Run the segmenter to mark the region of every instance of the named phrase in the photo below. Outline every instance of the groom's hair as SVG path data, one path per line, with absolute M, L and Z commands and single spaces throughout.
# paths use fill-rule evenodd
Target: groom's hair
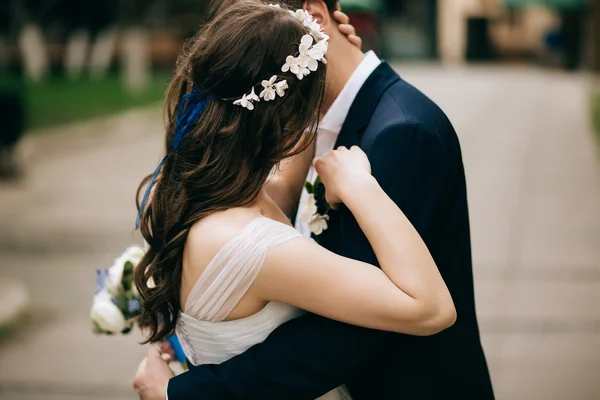
M 257 198 L 274 168 L 284 159 L 300 153 L 308 147 L 315 137 L 323 98 L 326 69 L 322 64 L 301 79 L 290 72 L 281 72 L 287 57 L 296 55 L 303 36 L 310 34 L 310 30 L 288 12 L 254 0 L 239 0 L 235 5 L 220 12 L 185 46 L 166 94 L 166 149 L 172 149 L 186 112 L 193 100 L 188 98 L 195 92 L 206 96 L 194 111 L 201 114 L 195 123 L 184 129 L 185 135 L 175 149 L 168 151 L 162 163 L 147 204 L 142 210 L 140 229 L 149 248 L 134 272 L 135 283 L 143 301 L 143 308 L 139 323 L 150 334 L 147 342 L 159 342 L 174 333 L 181 308 L 180 297 L 183 252 L 191 228 L 203 218 L 216 212 L 247 205 Z M 259 101 L 251 111 L 233 102 L 263 88 L 271 77 L 287 83 L 285 94 L 269 101 Z M 137 194 L 144 190 L 154 175 L 149 175 L 141 184 Z M 214 97 L 221 100 L 205 100 Z
M 222 12 L 230 6 L 235 4 L 239 2 L 239 0 L 210 0 L 205 17 L 205 21 L 208 23 L 215 18 Z

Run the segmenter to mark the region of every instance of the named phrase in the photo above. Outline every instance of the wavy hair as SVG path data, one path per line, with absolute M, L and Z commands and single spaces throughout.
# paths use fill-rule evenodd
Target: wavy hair
M 302 151 L 314 141 L 324 91 L 325 65 L 319 64 L 318 70 L 299 80 L 293 74 L 280 72 L 287 56 L 297 54 L 300 40 L 309 31 L 284 9 L 273 8 L 255 1 L 239 1 L 235 7 L 228 8 L 206 23 L 197 35 L 184 47 L 165 98 L 166 148 L 170 149 L 174 138 L 179 104 L 193 86 L 206 94 L 217 95 L 223 100 L 209 101 L 197 124 L 189 131 L 176 151 L 168 152 L 147 204 L 141 212 L 141 233 L 150 247 L 135 272 L 134 280 L 144 303 L 139 324 L 150 333 L 145 343 L 160 341 L 174 333 L 181 306 L 180 301 L 183 250 L 191 227 L 205 216 L 218 211 L 249 204 L 257 197 L 270 173 L 282 160 Z M 289 88 L 284 96 L 268 102 L 260 101 L 253 111 L 234 105 L 233 100 L 239 98 L 253 87 L 259 92 L 260 82 L 274 75 L 287 80 Z M 150 179 L 149 175 L 141 182 L 137 196 L 139 209 L 139 195 Z

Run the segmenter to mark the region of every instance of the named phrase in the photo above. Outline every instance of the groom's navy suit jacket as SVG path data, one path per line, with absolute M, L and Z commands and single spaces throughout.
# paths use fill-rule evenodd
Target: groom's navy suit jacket
M 481 345 L 475 311 L 469 223 L 465 178 L 459 141 L 451 124 L 442 111 L 422 93 L 401 79 L 384 61 L 366 81 L 355 100 L 340 133 L 336 146 L 359 146 L 369 155 L 373 174 L 381 186 L 406 214 L 425 241 L 453 297 L 458 316 L 455 326 L 434 336 L 420 337 L 377 331 L 349 325 L 310 314 L 290 321 L 279 327 L 262 343 L 220 365 L 199 366 L 171 380 L 168 389 L 169 400 L 258 399 L 313 399 L 342 384 L 346 384 L 355 400 L 403 399 L 408 400 L 445 399 L 467 399 L 488 400 L 494 397 L 484 354 Z M 350 211 L 343 208 L 330 213 L 330 223 L 323 239 L 324 246 L 336 253 L 376 265 L 379 261 Z

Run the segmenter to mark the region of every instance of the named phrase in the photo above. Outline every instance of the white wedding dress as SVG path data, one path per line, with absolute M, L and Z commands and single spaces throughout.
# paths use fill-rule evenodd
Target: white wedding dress
M 219 364 L 245 351 L 256 344 L 264 341 L 270 333 L 283 323 L 301 315 L 302 311 L 290 305 L 274 302 L 270 302 L 260 311 L 248 317 L 229 321 L 225 320 L 245 294 L 259 274 L 267 252 L 272 249 L 300 236 L 299 232 L 287 225 L 264 217 L 259 217 L 248 224 L 243 233 L 227 242 L 218 252 L 198 280 L 189 295 L 184 308 L 185 312 L 180 312 L 177 328 L 177 334 L 188 360 L 195 366 L 203 364 Z M 319 400 L 346 400 L 351 398 L 345 387 L 340 387 L 319 398 Z

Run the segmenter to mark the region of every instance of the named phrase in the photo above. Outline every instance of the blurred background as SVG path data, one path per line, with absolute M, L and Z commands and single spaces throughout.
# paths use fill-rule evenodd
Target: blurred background
M 456 127 L 461 140 L 469 190 L 476 296 L 481 331 L 498 399 L 600 400 L 600 148 L 600 0 L 341 0 L 366 45 L 391 63 L 402 77 L 421 89 L 444 109 Z M 109 265 L 128 244 L 142 242 L 134 231 L 135 215 L 134 193 L 140 180 L 155 168 L 163 149 L 161 100 L 181 43 L 200 26 L 207 5 L 205 0 L 1 0 L 0 13 L 0 400 L 46 399 L 67 400 L 135 399 L 130 380 L 145 351 L 138 333 L 120 337 L 95 337 L 91 332 L 89 312 L 95 287 L 94 270 Z

